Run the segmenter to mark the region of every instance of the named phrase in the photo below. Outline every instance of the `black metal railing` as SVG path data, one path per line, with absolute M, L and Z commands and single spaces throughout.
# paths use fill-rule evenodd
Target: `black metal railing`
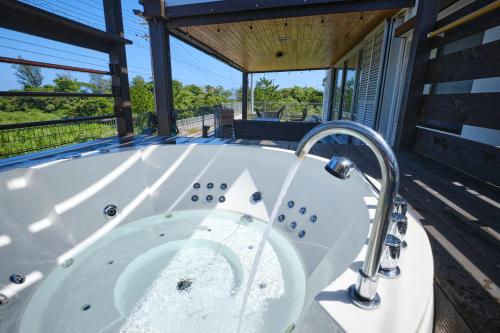
M 83 142 L 117 135 L 116 126 L 116 121 L 112 115 L 108 116 L 87 117 L 71 119 L 64 119 L 51 121 L 30 123 L 16 124 L 0 125 L 0 159 L 57 147 L 65 145 Z

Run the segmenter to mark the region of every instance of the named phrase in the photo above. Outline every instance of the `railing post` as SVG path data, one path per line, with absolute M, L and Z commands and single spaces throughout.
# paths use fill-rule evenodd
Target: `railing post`
M 247 118 L 248 104 L 248 73 L 246 72 L 242 72 L 242 119 L 246 120 Z
M 117 129 L 118 135 L 122 137 L 134 135 L 132 112 L 130 97 L 128 73 L 125 45 L 115 43 L 110 46 L 109 53 L 110 71 L 112 75 L 112 88 L 114 96 Z M 117 36 L 123 37 L 124 35 L 121 3 L 120 0 L 103 0 L 103 5 L 105 17 L 106 31 Z

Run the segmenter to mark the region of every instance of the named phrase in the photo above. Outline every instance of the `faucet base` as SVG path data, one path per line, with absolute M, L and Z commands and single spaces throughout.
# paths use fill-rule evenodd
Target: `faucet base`
M 370 301 L 359 296 L 355 284 L 354 284 L 349 287 L 347 292 L 352 303 L 361 308 L 367 310 L 373 310 L 379 307 L 381 302 L 381 301 L 380 297 L 378 293 L 376 293 L 374 299 Z
M 385 278 L 388 278 L 393 279 L 399 277 L 401 273 L 399 266 L 397 266 L 393 268 L 379 268 L 379 275 Z

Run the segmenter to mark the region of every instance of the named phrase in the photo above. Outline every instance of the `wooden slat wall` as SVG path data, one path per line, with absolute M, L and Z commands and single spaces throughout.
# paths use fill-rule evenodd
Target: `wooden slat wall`
M 451 167 L 465 172 L 485 181 L 495 184 L 500 184 L 500 149 L 493 146 L 480 143 L 462 138 L 458 136 L 423 128 L 417 128 L 417 132 L 414 149 L 420 153 L 437 160 Z
M 427 67 L 427 82 L 432 83 L 469 80 L 500 76 L 500 40 L 464 50 L 430 60 Z
M 500 149 L 493 145 L 489 145 L 466 139 L 460 136 L 464 125 L 496 130 L 500 130 L 500 92 L 494 92 L 472 93 L 464 90 L 463 93 L 440 93 L 436 87 L 445 83 L 449 85 L 457 81 L 469 81 L 472 87 L 472 80 L 500 77 L 500 40 L 493 41 L 451 53 L 442 52 L 443 47 L 496 26 L 500 25 L 500 11 L 493 12 L 447 32 L 444 38 L 436 38 L 430 46 L 437 48 L 437 57 L 428 61 L 426 72 L 426 83 L 431 85 L 430 93 L 422 96 L 420 112 L 418 116 L 418 125 L 414 141 L 414 149 L 418 152 L 438 160 L 443 163 L 466 172 L 474 176 L 497 185 L 500 185 Z M 479 0 L 436 23 L 440 26 L 480 8 L 491 1 Z
M 491 128 L 500 130 L 500 93 L 470 93 L 468 94 L 453 94 L 431 95 L 424 95 L 422 103 L 421 120 L 420 122 L 422 126 L 436 127 L 442 130 L 450 129 L 461 129 L 462 124 L 481 127 Z M 442 127 L 436 126 L 436 121 L 444 124 Z M 453 132 L 461 132 L 457 130 Z

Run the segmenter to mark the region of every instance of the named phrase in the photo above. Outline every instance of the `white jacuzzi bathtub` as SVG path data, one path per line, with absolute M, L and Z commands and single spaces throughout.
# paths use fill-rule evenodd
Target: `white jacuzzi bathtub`
M 380 279 L 379 288 L 382 304 L 374 311 L 361 310 L 349 301 L 345 291 L 353 283 L 364 256 L 365 245 L 376 200 L 361 175 L 340 181 L 323 170 L 326 160 L 310 155 L 302 161 L 279 207 L 276 221 L 271 225 L 268 221 L 290 169 L 297 159 L 293 152 L 277 149 L 231 145 L 152 145 L 134 149 L 89 153 L 85 157 L 39 161 L 0 173 L 0 256 L 1 264 L 0 293 L 9 301 L 0 306 L 0 332 L 331 332 L 338 331 L 431 332 L 433 319 L 432 256 L 426 235 L 416 220 L 410 215 L 407 238 L 409 246 L 402 254 L 400 262 L 402 273 L 397 280 Z M 117 214 L 112 217 L 103 215 L 104 207 L 116 206 Z M 24 283 L 16 284 L 8 279 L 18 273 Z M 262 193 L 262 201 L 251 199 L 255 192 Z

